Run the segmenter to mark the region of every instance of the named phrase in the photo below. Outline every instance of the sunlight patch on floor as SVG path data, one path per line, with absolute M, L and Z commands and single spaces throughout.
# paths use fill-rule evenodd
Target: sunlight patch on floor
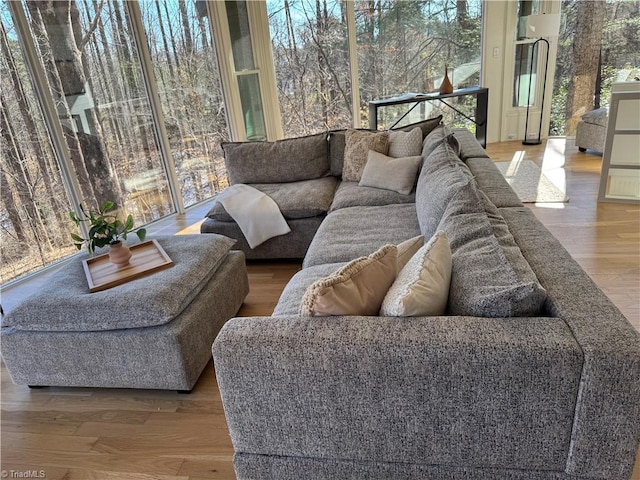
M 549 138 L 547 141 L 545 150 L 542 162 L 541 169 L 546 177 L 557 187 L 566 194 L 567 192 L 567 188 L 566 173 L 564 169 L 565 163 L 565 158 L 566 138 Z

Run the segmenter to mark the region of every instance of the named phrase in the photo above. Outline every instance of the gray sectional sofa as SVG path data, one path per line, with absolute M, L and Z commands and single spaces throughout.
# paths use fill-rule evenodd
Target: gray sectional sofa
M 235 454 L 234 465 L 238 479 L 523 479 L 629 479 L 640 437 L 640 335 L 510 188 L 470 132 L 439 127 L 424 136 L 421 167 L 414 190 L 408 196 L 342 179 L 343 132 L 315 137 L 316 172 L 325 171 L 314 179 L 300 170 L 292 177 L 291 165 L 300 165 L 310 157 L 282 158 L 280 174 L 289 182 L 278 186 L 274 178 L 257 176 L 254 182 L 275 196 L 292 227 L 292 233 L 275 239 L 253 258 L 304 256 L 303 267 L 288 283 L 271 317 L 234 318 L 224 325 L 213 346 L 214 365 Z M 452 267 L 446 313 L 436 316 L 391 317 L 370 315 L 301 316 L 301 303 L 309 287 L 354 259 L 420 235 L 429 240 L 437 232 L 445 232 L 450 244 Z M 228 164 L 232 180 L 246 181 L 248 171 L 269 170 L 283 151 L 264 153 L 275 144 L 254 145 L 254 158 L 233 156 Z M 233 235 L 231 223 L 216 206 L 202 229 Z M 305 140 L 290 140 L 287 148 L 303 153 Z M 295 218 L 287 209 L 295 206 L 307 212 Z M 316 214 L 309 204 L 318 199 Z

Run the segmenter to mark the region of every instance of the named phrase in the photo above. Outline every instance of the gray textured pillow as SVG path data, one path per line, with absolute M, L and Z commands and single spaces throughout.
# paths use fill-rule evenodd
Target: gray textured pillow
M 328 175 L 330 168 L 328 150 L 327 133 L 286 139 L 273 142 L 228 142 L 222 143 L 228 175 L 231 184 L 244 183 L 276 183 L 300 181 L 318 178 Z
M 417 127 L 408 132 L 402 131 L 391 131 L 389 135 L 389 147 L 388 154 L 390 157 L 399 158 L 417 156 L 421 155 L 422 145 L 422 131 Z
M 366 163 L 369 150 L 373 150 L 386 155 L 388 152 L 389 136 L 389 132 L 372 132 L 356 130 L 348 130 L 346 133 L 346 143 L 344 156 L 343 175 L 343 180 L 350 181 L 360 181 L 364 167 Z
M 421 155 L 401 158 L 393 158 L 374 151 L 370 150 L 368 154 L 368 158 L 363 171 L 359 186 L 372 187 L 394 191 L 406 195 L 410 194 L 413 189 L 422 159 Z

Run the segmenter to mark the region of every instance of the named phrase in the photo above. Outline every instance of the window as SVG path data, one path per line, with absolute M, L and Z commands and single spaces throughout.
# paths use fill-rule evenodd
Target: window
M 59 166 L 56 161 L 53 148 L 44 125 L 43 115 L 37 102 L 33 86 L 25 68 L 25 62 L 18 44 L 17 34 L 6 4 L 2 3 L 0 7 L 0 75 L 2 82 L 0 93 L 0 218 L 2 230 L 0 248 L 0 282 L 4 282 L 73 253 L 75 249 L 70 241 L 68 219 L 69 200 L 66 195 Z
M 222 90 L 216 58 L 216 52 L 207 16 L 197 11 L 195 2 L 185 1 L 174 2 L 150 0 L 138 1 L 148 42 L 169 142 L 183 203 L 187 207 L 212 196 L 228 184 L 220 142 L 229 140 Z
M 281 115 L 283 120 L 285 136 L 292 137 L 329 129 L 348 128 L 353 125 L 351 100 L 350 69 L 346 13 L 349 3 L 337 0 L 280 0 L 268 2 L 269 22 Z
M 539 13 L 539 0 L 519 0 L 517 10 L 518 20 L 517 25 L 514 76 L 512 106 L 515 107 L 526 107 L 535 103 L 536 93 L 536 80 L 538 49 L 533 45 L 535 39 L 526 39 L 526 24 L 527 16 L 531 15 L 535 15 Z
M 445 66 L 448 66 L 448 75 L 456 89 L 479 84 L 481 52 L 480 45 L 482 19 L 480 0 L 470 0 L 465 2 L 421 1 L 370 1 L 358 0 L 355 5 L 360 92 L 362 109 L 361 126 L 368 126 L 367 105 L 370 100 L 392 97 L 409 92 L 425 93 L 437 91 L 444 76 Z M 439 110 L 434 102 L 425 102 L 420 105 L 419 115 L 407 118 L 407 124 L 442 113 L 450 115 L 450 109 Z M 392 125 L 402 114 L 392 108 L 379 110 L 379 125 Z M 460 105 L 461 111 L 473 112 L 473 101 L 468 105 Z M 457 125 L 457 120 L 450 118 L 450 124 Z

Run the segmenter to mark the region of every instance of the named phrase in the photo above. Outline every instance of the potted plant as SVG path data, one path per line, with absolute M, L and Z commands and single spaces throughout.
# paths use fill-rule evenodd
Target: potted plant
M 79 251 L 85 244 L 89 253 L 93 254 L 95 249 L 110 245 L 109 257 L 112 262 L 119 266 L 128 264 L 131 254 L 128 247 L 122 241 L 127 239 L 128 234 L 135 233 L 142 242 L 146 236 L 146 229 L 142 228 L 134 229 L 134 221 L 132 215 L 128 215 L 123 222 L 118 217 L 114 202 L 106 201 L 96 210 L 86 210 L 80 203 L 80 213 L 70 212 L 70 219 L 79 227 L 83 221 L 89 224 L 88 237 L 84 238 L 77 234 L 71 233 L 75 245 Z

